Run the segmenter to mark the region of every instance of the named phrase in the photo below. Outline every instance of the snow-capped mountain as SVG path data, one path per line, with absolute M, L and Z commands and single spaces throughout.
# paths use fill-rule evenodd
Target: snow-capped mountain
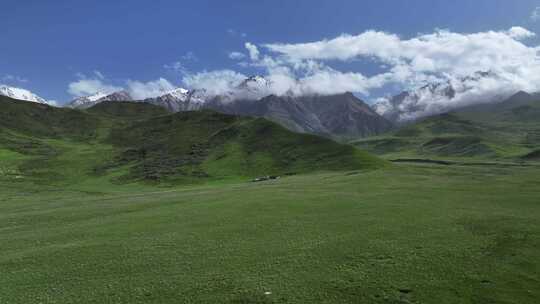
M 210 90 L 201 89 L 189 90 L 182 88 L 177 88 L 156 97 L 144 99 L 140 101 L 163 107 L 171 112 L 196 111 L 206 109 L 229 114 L 264 117 L 279 123 L 285 127 L 296 132 L 311 133 L 346 139 L 379 134 L 390 129 L 391 123 L 378 114 L 366 104 L 350 93 L 339 94 L 328 96 L 321 95 L 303 96 L 296 96 L 292 94 L 284 96 L 277 96 L 272 93 L 272 82 L 263 76 L 251 76 L 226 92 L 214 93 Z M 90 107 L 104 101 L 115 100 L 110 95 L 100 94 L 76 100 L 70 104 L 75 107 Z M 117 100 L 130 101 L 125 96 Z
M 172 112 L 189 111 L 200 110 L 211 98 L 206 92 L 205 90 L 189 90 L 182 88 L 177 88 L 177 89 L 170 91 L 163 95 L 156 97 L 143 100 L 145 102 L 159 106 L 163 107 Z
M 164 107 L 169 110 L 175 112 L 201 109 L 205 103 L 221 103 L 228 102 L 239 99 L 246 100 L 257 100 L 270 95 L 270 81 L 261 76 L 251 76 L 243 81 L 235 88 L 228 92 L 217 95 L 209 93 L 206 89 L 202 89 L 188 90 L 180 87 L 170 91 L 165 92 L 161 95 L 154 97 L 145 99 L 141 101 Z M 86 109 L 105 101 L 136 101 L 128 92 L 120 91 L 120 92 L 111 93 L 99 92 L 93 95 L 80 97 L 73 100 L 66 107 L 81 109 Z
M 501 83 L 503 80 L 497 74 L 490 72 L 477 72 L 472 75 L 466 77 L 451 79 L 444 81 L 428 84 L 412 90 L 403 92 L 390 98 L 383 98 L 372 106 L 380 115 L 393 122 L 402 123 L 415 120 L 424 117 L 443 113 L 476 104 L 500 102 L 507 98 L 519 89 L 511 86 L 494 86 L 493 83 Z
M 266 78 L 262 76 L 256 75 L 257 76 L 252 76 L 248 78 L 238 85 L 238 86 L 234 92 L 232 92 L 236 97 L 236 99 L 259 99 L 268 96 L 272 94 L 271 89 L 271 81 Z
M 208 103 L 205 108 L 228 114 L 262 117 L 278 123 L 292 131 L 315 134 L 342 139 L 350 139 L 380 134 L 388 130 L 393 126 L 390 122 L 382 117 L 366 104 L 351 93 L 330 95 L 282 96 L 270 95 L 258 100 L 236 100 L 226 103 Z
M 51 104 L 51 103 L 35 94 L 25 89 L 7 86 L 5 85 L 0 85 L 0 95 L 6 96 L 14 99 L 34 102 L 44 104 Z
M 229 92 L 222 93 L 218 95 L 211 93 L 204 89 L 189 90 L 182 88 L 178 88 L 156 97 L 143 100 L 145 102 L 164 107 L 170 111 L 174 112 L 199 110 L 203 108 L 215 108 L 220 104 L 226 104 L 236 100 L 258 100 L 267 96 L 271 95 L 270 90 L 270 82 L 265 78 L 261 76 L 251 76 L 243 81 Z
M 86 109 L 91 107 L 99 103 L 106 101 L 132 101 L 133 99 L 128 92 L 122 91 L 111 93 L 99 92 L 90 96 L 85 96 L 77 98 L 70 102 L 67 106 L 68 107 L 79 109 Z

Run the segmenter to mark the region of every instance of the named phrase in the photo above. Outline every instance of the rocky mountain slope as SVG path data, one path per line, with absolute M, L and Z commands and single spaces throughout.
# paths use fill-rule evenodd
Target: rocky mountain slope
M 21 100 L 34 102 L 44 104 L 51 104 L 48 101 L 29 91 L 25 89 L 4 85 L 0 85 L 0 95 L 3 96 L 9 97 L 17 100 Z
M 350 93 L 325 96 L 318 95 L 297 97 L 293 96 L 279 96 L 271 95 L 256 101 L 250 100 L 238 100 L 227 103 L 210 103 L 208 107 L 218 111 L 231 114 L 263 117 L 281 124 L 287 128 L 296 132 L 317 134 L 342 139 L 364 137 L 383 133 L 391 128 L 392 124 L 378 114 L 365 103 Z
M 247 116 L 263 117 L 278 123 L 295 132 L 315 134 L 338 139 L 349 139 L 375 135 L 388 131 L 393 126 L 388 120 L 382 117 L 362 101 L 350 93 L 340 94 L 328 96 L 318 95 L 295 96 L 291 94 L 283 96 L 272 95 L 270 90 L 271 82 L 262 76 L 253 76 L 246 79 L 229 92 L 222 92 L 218 94 L 213 94 L 204 89 L 188 90 L 179 88 L 156 97 L 143 100 L 143 102 L 159 106 L 173 112 L 195 111 L 204 109 L 217 111 L 222 113 Z M 79 98 L 71 102 L 69 106 L 74 108 L 85 109 L 105 101 L 129 101 L 133 99 L 125 91 L 109 95 L 103 94 Z
M 383 98 L 373 106 L 377 113 L 396 124 L 401 124 L 411 122 L 422 118 L 445 113 L 472 105 L 480 104 L 495 103 L 501 102 L 509 97 L 517 91 L 510 87 L 496 89 L 492 87 L 493 80 L 498 79 L 498 74 L 490 72 L 477 72 L 470 76 L 452 79 L 444 81 L 431 83 L 409 91 L 405 91 L 397 95 L 390 98 Z
M 120 92 L 109 93 L 99 92 L 93 95 L 89 96 L 85 96 L 76 98 L 66 105 L 66 107 L 80 109 L 86 109 L 106 101 L 133 101 L 133 99 L 128 92 L 124 91 L 118 91 Z

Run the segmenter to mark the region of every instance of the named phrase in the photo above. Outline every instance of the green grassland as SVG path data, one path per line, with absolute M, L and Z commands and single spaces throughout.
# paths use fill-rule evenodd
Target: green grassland
M 0 174 L 0 179 L 13 177 L 12 170 L 17 169 L 17 178 L 37 183 L 53 183 L 67 187 L 87 180 L 93 184 L 98 176 L 105 180 L 112 180 L 118 184 L 136 182 L 172 185 L 206 183 L 210 181 L 247 180 L 260 176 L 273 175 L 291 175 L 312 172 L 336 171 L 362 169 L 367 170 L 387 165 L 384 161 L 352 147 L 312 135 L 293 133 L 278 125 L 261 118 L 239 117 L 208 111 L 188 112 L 171 114 L 158 107 L 142 103 L 127 103 L 113 102 L 103 103 L 87 111 L 54 108 L 43 105 L 0 98 L 0 148 L 6 156 L 4 162 L 9 174 Z M 8 158 L 19 158 L 19 163 L 8 162 Z
M 0 303 L 388 303 L 539 303 L 540 291 L 540 168 L 535 161 L 534 146 L 521 146 L 516 155 L 528 153 L 519 165 L 480 165 L 391 164 L 358 149 L 314 136 L 294 134 L 267 120 L 202 112 L 171 114 L 146 104 L 104 104 L 83 112 L 0 99 Z M 251 179 L 263 175 L 280 175 L 280 179 L 255 184 Z
M 406 125 L 386 135 L 354 141 L 352 144 L 389 159 L 406 158 L 420 158 L 466 160 L 489 160 L 510 161 L 537 160 L 540 149 L 540 101 L 522 103 L 510 101 L 506 103 L 491 105 L 483 105 L 471 107 L 450 113 L 429 117 L 418 122 Z
M 0 183 L 0 303 L 537 303 L 540 298 L 540 195 L 539 168 L 409 165 L 395 165 L 377 170 L 310 174 L 293 176 L 262 183 L 238 182 L 161 188 L 146 184 L 108 184 L 104 181 L 65 188 L 48 185 L 37 185 L 17 180 Z

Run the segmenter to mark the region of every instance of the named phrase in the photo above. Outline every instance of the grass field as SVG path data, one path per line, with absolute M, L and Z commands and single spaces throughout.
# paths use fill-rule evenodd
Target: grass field
M 262 176 L 302 174 L 321 171 L 337 171 L 378 168 L 387 165 L 385 161 L 353 147 L 312 135 L 295 133 L 265 119 L 227 115 L 209 111 L 169 113 L 159 107 L 144 103 L 116 102 L 103 103 L 86 111 L 52 107 L 28 102 L 17 101 L 0 96 L 0 178 L 19 176 L 36 183 L 47 183 L 56 182 L 57 186 L 67 186 L 87 180 L 94 182 L 96 176 L 108 177 L 115 175 L 117 184 L 133 182 L 153 182 L 157 184 L 195 184 L 234 179 L 246 180 Z M 15 175 L 15 168 L 21 173 Z
M 375 137 L 359 139 L 352 142 L 354 145 L 388 159 L 415 158 L 466 160 L 483 161 L 487 159 L 502 161 L 516 161 L 538 159 L 540 154 L 540 101 L 531 96 L 526 100 L 521 100 L 520 93 L 505 102 L 497 104 L 478 105 L 431 117 L 407 124 L 391 132 Z
M 170 114 L 148 104 L 104 103 L 87 111 L 61 109 L 0 98 L 0 304 L 57 303 L 466 303 L 539 303 L 540 295 L 540 173 L 537 130 L 535 118 L 490 129 L 460 116 L 441 116 L 397 131 L 390 136 L 355 142 L 389 158 L 421 155 L 431 159 L 460 160 L 450 165 L 411 163 L 393 164 L 356 148 L 316 136 L 296 134 L 266 120 L 225 115 L 207 111 Z M 250 182 L 254 177 L 280 175 L 281 179 L 259 183 Z M 506 126 L 528 131 L 512 137 Z
M 265 183 L 219 182 L 188 186 L 166 187 L 135 183 L 111 184 L 108 179 L 99 176 L 60 187 L 55 184 L 37 184 L 25 179 L 3 178 L 0 182 L 0 303 L 367 303 L 539 303 L 540 292 L 540 167 L 450 166 L 401 164 L 370 171 L 352 171 L 299 175 Z M 0 150 L 1 156 L 16 162 L 23 156 Z

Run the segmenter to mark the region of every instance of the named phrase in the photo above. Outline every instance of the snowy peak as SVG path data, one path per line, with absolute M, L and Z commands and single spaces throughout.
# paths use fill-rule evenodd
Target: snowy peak
M 33 102 L 44 104 L 49 104 L 49 102 L 35 94 L 25 89 L 7 86 L 5 85 L 0 85 L 0 95 L 6 96 L 14 99 Z
M 271 81 L 262 76 L 252 76 L 247 78 L 229 92 L 223 93 L 217 96 L 206 89 L 198 89 L 190 90 L 179 87 L 173 90 L 164 92 L 160 95 L 142 100 L 135 100 L 127 91 L 121 91 L 113 93 L 99 92 L 93 95 L 80 97 L 70 102 L 67 106 L 73 108 L 86 109 L 105 101 L 142 101 L 162 106 L 167 108 L 172 111 L 189 110 L 195 110 L 203 107 L 203 105 L 209 102 L 215 102 L 218 100 L 221 102 L 229 102 L 233 100 L 258 100 L 271 94 Z
M 477 72 L 465 77 L 457 78 L 451 78 L 447 80 L 428 84 L 389 98 L 383 98 L 373 106 L 378 113 L 388 119 L 394 122 L 402 122 L 413 121 L 423 117 L 439 114 L 476 104 L 480 104 L 490 102 L 501 102 L 516 91 L 510 86 L 505 90 L 493 90 L 491 84 L 495 78 L 499 82 L 499 76 L 495 73 L 489 71 L 487 72 Z
M 189 95 L 190 91 L 186 89 L 182 88 L 177 88 L 162 95 L 157 97 L 157 98 L 162 97 L 168 95 L 173 98 L 175 98 L 183 100 L 187 100 L 189 97 Z
M 112 93 L 99 92 L 93 95 L 80 97 L 75 99 L 68 104 L 68 107 L 80 109 L 86 109 L 91 107 L 99 103 L 107 101 L 132 101 L 133 99 L 128 92 L 124 91 L 121 91 Z
M 93 102 L 95 102 L 107 96 L 108 94 L 103 92 L 99 92 L 95 94 L 90 96 L 85 97 L 88 101 Z
M 209 94 L 206 90 L 202 89 L 197 89 L 199 90 L 195 90 L 189 91 L 189 97 L 191 102 L 195 104 L 203 104 L 214 99 L 216 96 Z
M 103 93 L 99 92 L 95 94 L 90 96 L 85 96 L 79 97 L 71 101 L 67 106 L 73 108 L 83 109 L 88 108 L 96 104 L 98 100 L 102 98 L 107 96 L 108 95 Z
M 99 102 L 108 101 L 132 101 L 133 99 L 131 95 L 126 91 L 119 91 L 108 95 L 98 100 Z
M 239 84 L 235 92 L 231 93 L 238 99 L 253 99 L 255 100 L 263 98 L 271 94 L 271 81 L 262 76 L 255 75 L 257 76 L 251 76 Z
M 265 88 L 270 86 L 270 81 L 264 77 L 259 75 L 254 75 L 256 76 L 250 76 L 239 85 L 239 88 Z
M 204 104 L 212 98 L 207 94 L 206 90 L 189 90 L 182 88 L 177 88 L 177 89 L 170 91 L 163 95 L 157 97 L 145 99 L 144 102 L 150 103 L 156 105 L 163 107 L 173 112 L 184 111 L 198 110 L 202 108 Z
M 251 76 L 249 77 L 238 85 L 238 89 L 241 90 L 248 90 L 252 91 L 256 90 L 260 91 L 261 90 L 268 90 L 271 84 L 270 80 L 269 80 L 262 76 L 257 75 L 255 76 Z

